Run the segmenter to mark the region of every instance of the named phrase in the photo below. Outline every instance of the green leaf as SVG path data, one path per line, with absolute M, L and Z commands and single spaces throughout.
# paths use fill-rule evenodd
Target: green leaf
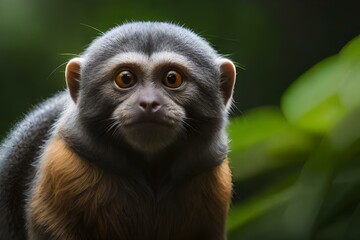
M 343 48 L 340 52 L 340 57 L 345 60 L 349 61 L 353 61 L 357 62 L 360 61 L 360 36 L 357 36 L 343 47 Z
M 345 109 L 340 100 L 338 95 L 334 94 L 312 108 L 308 110 L 305 114 L 298 118 L 297 124 L 304 127 L 308 130 L 319 133 L 325 133 L 329 131 L 345 114 Z
M 347 65 L 346 81 L 341 86 L 339 90 L 339 96 L 343 104 L 348 111 L 350 111 L 360 106 L 360 93 L 359 95 L 360 87 L 360 35 L 347 44 L 341 51 L 339 55 L 340 59 Z
M 288 89 L 283 95 L 281 103 L 282 109 L 286 118 L 292 123 L 306 130 L 320 134 L 327 134 L 346 114 L 360 105 L 360 94 L 358 94 L 360 87 L 360 37 L 359 36 L 343 48 L 340 54 L 328 58 L 317 64 L 297 79 Z
M 288 206 L 282 219 L 283 223 L 285 239 L 310 239 L 314 224 L 319 214 L 323 202 L 333 179 L 333 177 L 339 158 L 331 149 L 327 141 L 324 141 L 319 148 L 319 149 L 309 160 L 305 165 L 294 188 L 294 195 Z
M 318 220 L 321 211 L 324 207 L 324 203 L 329 195 L 329 191 L 333 183 L 334 177 L 339 171 L 341 164 L 350 156 L 359 152 L 360 140 L 360 108 L 346 116 L 341 122 L 337 124 L 326 139 L 324 139 L 319 148 L 306 163 L 299 177 L 294 189 L 294 197 L 290 201 L 283 219 L 284 227 L 287 230 L 284 233 L 285 239 L 309 239 L 313 234 L 315 224 Z
M 234 231 L 242 227 L 247 223 L 258 218 L 262 215 L 272 210 L 272 209 L 282 205 L 291 198 L 291 191 L 287 189 L 279 193 L 270 195 L 266 197 L 263 197 L 260 199 L 255 200 L 232 207 L 228 217 L 227 226 L 227 231 L 229 232 Z
M 237 180 L 253 177 L 266 171 L 271 170 L 291 164 L 297 163 L 303 160 L 314 147 L 314 140 L 312 136 L 297 129 L 286 121 L 278 108 L 270 107 L 264 107 L 247 112 L 242 116 L 232 120 L 229 127 L 229 133 L 231 141 L 231 150 L 229 157 L 234 177 Z
M 351 112 L 332 130 L 329 135 L 329 142 L 331 143 L 332 147 L 338 151 L 346 151 L 350 146 L 354 144 L 360 140 L 360 107 L 356 109 L 355 109 Z M 356 147 L 360 147 L 359 143 Z
M 285 117 L 291 122 L 307 130 L 317 133 L 324 134 L 344 115 L 343 107 L 338 100 L 337 91 L 341 83 L 341 78 L 344 74 L 344 69 L 342 64 L 339 64 L 339 59 L 337 56 L 333 56 L 317 64 L 293 83 L 284 94 L 282 100 L 282 107 Z
M 232 119 L 229 125 L 228 130 L 229 136 L 231 140 L 231 149 L 242 150 L 246 149 L 255 144 L 271 137 L 289 128 L 289 125 L 286 120 L 283 116 L 279 108 L 275 107 L 262 107 L 255 109 L 251 110 L 238 117 Z

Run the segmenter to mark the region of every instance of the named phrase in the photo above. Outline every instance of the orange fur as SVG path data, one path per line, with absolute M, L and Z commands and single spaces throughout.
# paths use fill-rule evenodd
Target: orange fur
M 200 229 L 216 228 L 220 238 L 220 234 L 224 232 L 224 226 L 232 192 L 231 174 L 227 160 L 212 170 L 195 177 L 180 185 L 162 200 L 157 200 L 148 195 L 141 184 L 133 180 L 105 172 L 96 166 L 81 158 L 69 149 L 59 137 L 47 146 L 41 160 L 38 177 L 30 199 L 29 206 L 30 229 L 40 229 L 60 239 L 140 239 L 192 239 Z M 30 230 L 31 239 L 37 239 Z

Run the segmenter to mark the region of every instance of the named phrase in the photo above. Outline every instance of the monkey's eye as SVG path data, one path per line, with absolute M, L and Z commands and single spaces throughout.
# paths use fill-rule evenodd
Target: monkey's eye
M 115 78 L 115 83 L 116 83 L 118 87 L 123 88 L 128 88 L 133 86 L 136 82 L 135 76 L 129 71 L 128 71 L 125 70 L 118 73 Z
M 164 75 L 163 81 L 162 81 L 164 85 L 170 88 L 177 88 L 181 86 L 183 82 L 183 79 L 180 73 L 179 73 L 176 71 L 172 70 L 168 72 Z

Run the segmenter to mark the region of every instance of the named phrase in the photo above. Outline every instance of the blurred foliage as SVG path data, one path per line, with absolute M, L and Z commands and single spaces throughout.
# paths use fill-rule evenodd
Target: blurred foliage
M 316 240 L 351 240 L 360 239 L 360 68 L 360 35 L 346 45 L 338 54 L 322 61 L 300 76 L 283 94 L 280 109 L 276 107 L 260 107 L 247 112 L 243 116 L 234 118 L 229 127 L 229 133 L 232 140 L 230 157 L 234 176 L 235 188 L 234 202 L 228 220 L 227 228 L 230 240 L 234 239 L 251 240 L 257 239 Z

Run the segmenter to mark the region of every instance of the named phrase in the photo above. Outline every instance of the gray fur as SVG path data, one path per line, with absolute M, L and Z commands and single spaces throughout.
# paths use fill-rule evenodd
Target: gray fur
M 72 102 L 67 91 L 55 96 L 38 107 L 16 126 L 0 147 L 0 240 L 11 239 L 25 239 L 25 215 L 26 193 L 37 168 L 36 161 L 49 137 L 60 134 L 66 141 L 69 147 L 81 156 L 107 170 L 145 181 L 143 177 L 144 171 L 142 162 L 148 162 L 152 159 L 169 160 L 173 161 L 164 175 L 164 179 L 169 179 L 159 192 L 159 199 L 180 182 L 185 181 L 197 174 L 219 165 L 228 153 L 228 141 L 225 129 L 227 122 L 227 111 L 224 105 L 220 89 L 221 79 L 218 62 L 221 57 L 207 42 L 191 31 L 173 24 L 154 22 L 135 22 L 118 26 L 96 39 L 81 56 L 80 90 L 77 103 Z M 155 53 L 172 52 L 187 57 L 190 70 L 189 85 L 182 93 L 169 94 L 167 102 L 175 112 L 173 116 L 179 116 L 179 132 L 172 141 L 164 145 L 161 149 L 150 155 L 124 140 L 123 135 L 107 131 L 110 123 L 106 121 L 111 119 L 116 109 L 129 99 L 128 95 L 116 91 L 111 80 L 113 76 L 111 72 L 104 72 L 109 60 L 119 54 L 129 52 L 145 53 L 150 59 Z
M 56 95 L 38 106 L 31 112 L 20 122 L 16 125 L 9 135 L 1 145 L 0 152 L 0 240 L 9 240 L 26 239 L 25 224 L 25 203 L 27 188 L 31 180 L 34 176 L 34 172 L 33 163 L 39 154 L 42 146 L 48 137 L 52 126 L 62 111 L 67 100 L 69 100 L 68 94 L 62 93 Z
M 109 59 L 121 53 L 128 52 L 146 53 L 150 58 L 155 53 L 172 51 L 190 59 L 191 71 L 191 82 L 192 86 L 187 88 L 178 101 L 185 102 L 184 95 L 191 96 L 186 102 L 187 118 L 197 121 L 196 126 L 192 126 L 198 138 L 192 137 L 191 141 L 198 141 L 205 144 L 204 151 L 208 151 L 208 142 L 223 140 L 215 144 L 211 154 L 216 158 L 223 158 L 227 152 L 227 140 L 225 129 L 227 118 L 220 91 L 220 75 L 218 61 L 221 57 L 210 47 L 208 43 L 191 31 L 173 24 L 152 22 L 135 22 L 122 25 L 111 30 L 95 40 L 81 56 L 81 73 L 79 97 L 76 106 L 69 107 L 67 114 L 63 116 L 62 135 L 67 137 L 77 151 L 90 153 L 88 157 L 94 156 L 94 161 L 98 158 L 102 158 L 102 165 L 105 161 L 115 169 L 125 169 L 126 162 L 122 146 L 129 148 L 123 139 L 106 139 L 106 130 L 109 126 L 109 122 L 103 121 L 111 118 L 115 107 L 121 104 L 128 96 L 117 93 L 112 86 L 112 74 L 103 70 L 108 64 Z M 209 127 L 210 131 L 202 132 L 201 128 Z M 103 139 L 105 144 L 99 144 L 99 139 Z M 190 154 L 195 158 L 192 149 Z M 200 147 L 196 152 L 201 153 Z M 179 139 L 180 143 L 185 139 Z M 180 171 L 179 175 L 185 174 Z M 188 145 L 183 147 L 188 149 Z M 211 153 L 202 153 L 206 155 Z

